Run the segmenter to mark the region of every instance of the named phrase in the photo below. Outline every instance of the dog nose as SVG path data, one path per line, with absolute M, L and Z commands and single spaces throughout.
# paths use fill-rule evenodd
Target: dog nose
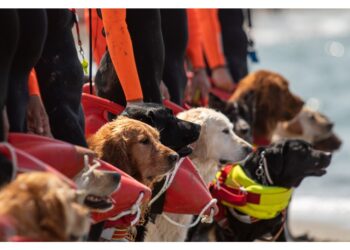
M 332 129 L 334 125 L 333 123 L 329 123 L 328 125 L 327 123 L 327 128 L 329 131 L 332 130 Z
M 168 159 L 169 163 L 173 163 L 178 161 L 179 157 L 178 154 L 172 154 L 168 156 Z

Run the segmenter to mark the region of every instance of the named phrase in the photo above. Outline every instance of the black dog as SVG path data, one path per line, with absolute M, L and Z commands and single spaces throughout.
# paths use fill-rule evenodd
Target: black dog
M 192 149 L 188 145 L 194 142 L 198 139 L 200 132 L 200 125 L 179 119 L 176 117 L 170 109 L 166 108 L 159 104 L 153 103 L 143 103 L 141 104 L 133 104 L 127 106 L 123 113 L 127 117 L 141 121 L 157 129 L 160 133 L 160 140 L 162 144 L 169 147 L 178 153 L 182 157 L 186 156 L 192 153 Z
M 272 185 L 269 183 L 264 183 L 266 176 L 257 176 L 256 172 L 261 160 L 263 151 L 265 152 L 264 156 L 266 160 L 266 166 L 273 182 L 273 186 L 277 186 L 287 188 L 294 188 L 298 187 L 304 178 L 308 176 L 323 176 L 326 172 L 325 168 L 329 166 L 332 157 L 331 153 L 321 151 L 312 149 L 311 145 L 301 140 L 288 140 L 281 141 L 265 148 L 260 148 L 251 154 L 242 166 L 245 172 L 250 178 L 259 183 L 265 185 Z M 207 241 L 210 233 L 213 234 L 217 241 L 253 241 L 262 237 L 267 234 L 276 235 L 283 225 L 283 217 L 281 213 L 275 218 L 267 220 L 263 220 L 250 224 L 242 222 L 227 208 L 225 207 L 228 225 L 224 229 L 216 223 L 209 225 L 200 225 L 189 233 L 188 238 L 191 241 Z
M 160 140 L 162 144 L 169 147 L 178 153 L 180 157 L 184 157 L 192 153 L 192 149 L 188 145 L 194 142 L 198 139 L 201 129 L 200 125 L 179 119 L 175 116 L 171 110 L 159 104 L 153 103 L 144 103 L 140 104 L 133 104 L 127 106 L 123 113 L 124 116 L 141 121 L 157 129 L 160 133 Z M 163 194 L 157 201 L 153 203 L 147 216 L 145 216 L 145 223 L 142 225 L 137 227 L 136 241 L 144 241 L 144 237 L 146 232 L 146 226 L 150 218 L 153 222 L 158 214 L 162 213 L 165 200 L 165 194 Z M 153 196 L 157 194 L 164 184 L 164 179 L 163 181 L 156 183 L 153 190 Z
M 96 92 L 97 96 L 113 101 L 123 106 L 127 105 L 124 93 L 121 85 L 113 65 L 108 51 L 106 51 L 102 58 L 94 80 L 95 84 Z
M 251 128 L 252 120 L 252 113 L 249 109 L 248 105 L 243 103 L 231 102 L 226 102 L 222 100 L 218 97 L 210 93 L 209 96 L 209 100 L 208 104 L 210 108 L 214 109 L 221 112 L 228 117 L 229 120 L 233 123 L 234 127 L 234 132 L 239 136 L 249 142 L 252 142 L 252 132 Z

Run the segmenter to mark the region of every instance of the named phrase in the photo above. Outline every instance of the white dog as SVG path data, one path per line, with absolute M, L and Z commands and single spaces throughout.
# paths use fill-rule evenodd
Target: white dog
M 206 108 L 197 108 L 182 112 L 177 115 L 178 118 L 192 122 L 201 125 L 201 130 L 199 138 L 196 142 L 192 144 L 193 152 L 190 157 L 204 180 L 207 184 L 214 178 L 220 164 L 238 162 L 245 159 L 248 154 L 252 151 L 251 145 L 236 135 L 233 131 L 233 125 L 226 116 L 219 112 Z M 148 223 L 145 241 L 184 241 L 188 232 L 187 228 L 178 227 L 168 222 L 165 218 L 160 215 L 156 219 L 155 223 Z M 192 215 L 171 214 L 167 213 L 167 216 L 179 223 L 187 225 L 191 223 L 193 219 Z

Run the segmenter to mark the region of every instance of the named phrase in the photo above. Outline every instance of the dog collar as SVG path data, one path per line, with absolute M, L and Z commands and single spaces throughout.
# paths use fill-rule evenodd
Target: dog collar
M 218 199 L 225 206 L 233 208 L 240 212 L 252 217 L 259 219 L 271 219 L 275 217 L 288 206 L 293 190 L 280 187 L 262 185 L 256 182 L 247 176 L 240 165 L 227 165 L 218 172 L 216 178 L 210 186 L 210 190 L 213 197 Z

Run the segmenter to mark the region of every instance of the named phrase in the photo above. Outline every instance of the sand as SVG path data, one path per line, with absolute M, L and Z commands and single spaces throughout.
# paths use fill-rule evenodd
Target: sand
M 290 224 L 290 228 L 293 236 L 298 236 L 302 235 L 306 233 L 312 238 L 316 241 L 341 241 L 350 242 L 350 229 L 348 228 L 337 227 L 336 225 L 332 225 L 323 223 L 302 221 L 296 220 L 291 220 Z

